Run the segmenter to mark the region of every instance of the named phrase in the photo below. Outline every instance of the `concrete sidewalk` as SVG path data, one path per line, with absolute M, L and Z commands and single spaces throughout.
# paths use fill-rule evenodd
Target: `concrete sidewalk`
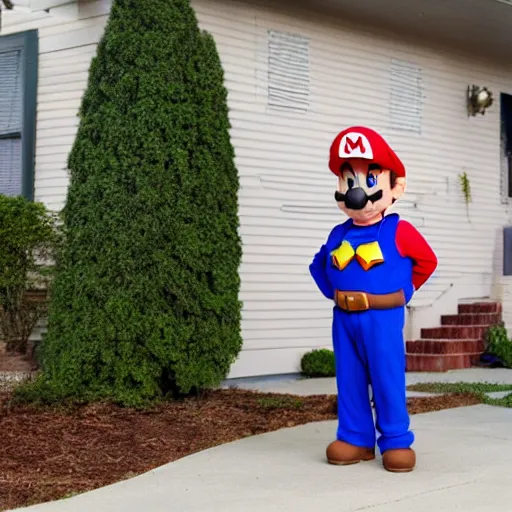
M 477 406 L 413 416 L 412 420 L 417 438 L 418 466 L 415 472 L 401 475 L 385 473 L 379 460 L 348 467 L 329 466 L 324 460 L 325 446 L 332 440 L 336 426 L 335 422 L 318 423 L 254 437 L 205 451 L 170 464 L 131 480 L 63 501 L 23 509 L 44 512 L 307 512 L 317 511 L 354 512 L 370 510 L 374 512 L 508 512 L 512 509 L 512 488 L 509 481 L 512 468 L 512 409 Z
M 291 394 L 303 396 L 325 394 L 336 394 L 336 384 L 334 378 L 328 378 L 306 379 L 298 377 L 283 377 L 276 379 L 243 379 L 225 382 L 225 387 L 234 387 L 265 392 Z M 512 369 L 498 369 L 470 368 L 472 369 L 457 370 L 444 373 L 406 373 L 407 385 L 419 383 L 446 382 L 452 383 L 461 382 L 484 382 L 500 384 L 512 384 Z M 429 394 L 409 391 L 406 393 L 410 397 L 417 396 L 429 396 Z

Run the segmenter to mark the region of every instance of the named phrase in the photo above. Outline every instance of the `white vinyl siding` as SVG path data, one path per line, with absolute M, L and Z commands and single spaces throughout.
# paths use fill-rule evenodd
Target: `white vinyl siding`
M 230 376 L 235 377 L 298 371 L 301 354 L 313 348 L 330 346 L 332 305 L 322 297 L 309 276 L 308 264 L 333 227 L 343 220 L 332 197 L 337 182 L 327 167 L 328 151 L 335 134 L 351 124 L 369 125 L 383 134 L 406 164 L 408 178 L 406 195 L 394 208 L 422 232 L 441 260 L 437 273 L 414 300 L 408 327 L 414 338 L 421 326 L 436 326 L 441 314 L 455 312 L 458 300 L 493 296 L 504 301 L 507 325 L 512 326 L 512 279 L 500 277 L 502 227 L 510 222 L 509 206 L 501 203 L 499 106 L 496 102 L 485 116 L 467 117 L 465 92 L 468 84 L 487 85 L 495 94 L 512 91 L 512 71 L 447 49 L 441 53 L 426 46 L 379 35 L 374 29 L 344 24 L 343 20 L 322 15 L 318 10 L 301 11 L 284 7 L 280 10 L 229 0 L 193 0 L 201 26 L 214 35 L 224 65 L 237 167 L 240 174 L 240 231 L 243 241 L 242 288 L 244 349 Z M 66 159 L 77 128 L 76 114 L 85 85 L 89 63 L 106 20 L 105 2 L 83 2 L 77 11 L 84 19 L 69 20 L 33 13 L 30 19 L 8 11 L 4 17 L 5 31 L 39 27 L 41 52 L 36 165 L 36 197 L 59 209 L 64 203 L 67 184 Z M 291 34 L 307 42 L 307 96 L 302 109 L 272 109 L 273 74 L 269 72 L 269 34 Z M 459 174 L 467 171 L 474 198 L 467 209 L 459 184 Z M 406 95 L 412 96 L 414 102 L 403 102 Z
M 322 297 L 309 276 L 308 264 L 334 225 L 343 220 L 334 202 L 335 179 L 327 167 L 328 151 L 335 134 L 351 124 L 369 125 L 382 133 L 405 162 L 408 173 L 407 194 L 394 208 L 422 232 L 441 260 L 435 276 L 415 297 L 409 317 L 415 320 L 411 336 L 416 337 L 421 326 L 437 326 L 441 314 L 455 311 L 459 300 L 491 296 L 497 282 L 503 283 L 499 297 L 510 304 L 511 280 L 499 279 L 499 269 L 494 264 L 502 226 L 508 223 L 509 212 L 500 202 L 499 165 L 499 112 L 495 105 L 485 116 L 468 119 L 465 108 L 465 91 L 468 83 L 484 84 L 496 92 L 512 90 L 512 73 L 505 67 L 495 67 L 462 55 L 437 52 L 421 46 L 377 36 L 368 28 L 357 30 L 340 21 L 309 12 L 275 11 L 248 5 L 238 8 L 230 2 L 195 2 L 202 26 L 215 35 L 226 73 L 233 138 L 242 185 L 240 195 L 241 232 L 244 245 L 242 284 L 244 350 L 231 376 L 298 371 L 301 354 L 314 347 L 330 346 L 332 305 Z M 307 114 L 268 111 L 268 31 L 278 31 L 302 36 L 309 41 L 309 90 Z M 473 200 L 467 211 L 457 176 L 466 170 L 473 189 Z M 389 110 L 402 101 L 401 119 Z M 407 93 L 413 98 L 405 105 L 403 98 Z

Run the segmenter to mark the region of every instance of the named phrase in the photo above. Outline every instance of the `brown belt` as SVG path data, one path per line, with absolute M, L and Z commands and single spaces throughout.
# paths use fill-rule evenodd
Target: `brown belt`
M 354 292 L 335 290 L 335 303 L 342 310 L 350 312 L 355 312 L 366 311 L 372 309 L 376 309 L 380 310 L 401 307 L 405 306 L 405 296 L 403 290 L 393 293 L 380 295 L 363 292 Z

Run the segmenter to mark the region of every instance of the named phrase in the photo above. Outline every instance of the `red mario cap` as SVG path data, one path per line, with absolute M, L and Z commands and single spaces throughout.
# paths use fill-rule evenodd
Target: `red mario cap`
M 341 165 L 351 159 L 356 158 L 367 159 L 377 164 L 386 170 L 394 171 L 398 177 L 405 177 L 406 173 L 404 165 L 385 140 L 376 132 L 370 128 L 356 126 L 347 129 L 338 134 L 331 146 L 330 153 L 329 168 L 334 174 L 339 176 Z

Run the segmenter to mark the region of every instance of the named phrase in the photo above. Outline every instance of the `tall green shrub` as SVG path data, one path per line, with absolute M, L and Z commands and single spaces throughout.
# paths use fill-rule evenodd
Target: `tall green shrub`
M 49 326 L 42 353 L 44 384 L 57 396 L 107 396 L 125 403 L 135 403 L 156 397 L 170 390 L 186 393 L 218 384 L 224 378 L 241 347 L 238 267 L 241 259 L 237 208 L 238 176 L 230 140 L 226 90 L 223 83 L 223 71 L 213 38 L 200 30 L 189 0 L 115 0 L 106 30 L 91 67 L 88 86 L 81 106 L 78 134 L 69 159 L 71 178 L 64 218 L 66 245 L 60 256 L 49 317 Z

